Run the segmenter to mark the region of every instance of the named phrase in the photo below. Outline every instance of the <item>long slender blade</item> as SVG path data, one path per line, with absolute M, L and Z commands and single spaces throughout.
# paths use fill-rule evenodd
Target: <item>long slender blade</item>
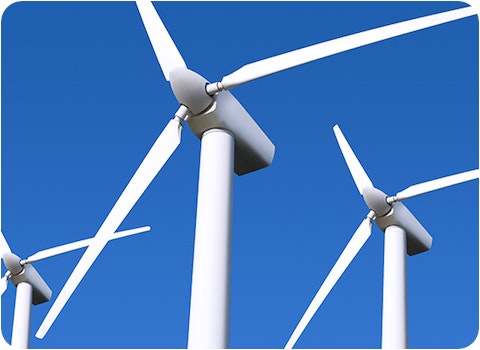
M 401 201 L 409 198 L 440 189 L 476 179 L 478 179 L 480 174 L 480 170 L 476 169 L 465 172 L 441 178 L 410 186 L 404 190 L 397 193 L 395 197 L 395 201 Z
M 363 195 L 363 189 L 366 187 L 374 187 L 370 179 L 365 171 L 359 161 L 346 139 L 338 125 L 335 125 L 333 129 L 338 143 L 345 160 L 359 192 Z
M 124 190 L 110 212 L 72 273 L 49 311 L 36 334 L 36 338 L 43 338 L 86 273 L 109 240 L 111 236 L 117 229 L 160 170 L 173 153 L 180 143 L 181 127 L 181 123 L 176 118 L 171 120 L 156 141 Z
M 30 256 L 26 259 L 26 263 L 31 263 L 62 254 L 82 248 L 89 246 L 93 241 L 94 243 L 94 238 L 90 238 L 70 243 L 40 251 Z M 147 226 L 129 230 L 121 231 L 109 236 L 109 240 L 113 240 L 124 237 L 145 232 L 150 230 L 150 226 Z
M 160 18 L 153 5 L 150 1 L 141 0 L 136 2 L 140 14 L 144 25 L 160 66 L 167 81 L 169 81 L 169 73 L 175 68 L 186 68 L 186 65 L 174 42 Z
M 370 218 L 366 217 L 360 225 L 345 248 L 337 261 L 323 283 L 293 332 L 284 349 L 292 349 L 308 324 L 334 286 L 368 239 L 371 234 L 372 224 Z
M 0 232 L 0 256 L 2 256 L 6 253 L 10 253 L 11 251 L 11 250 L 3 234 L 3 232 Z
M 329 56 L 374 43 L 445 23 L 471 16 L 476 14 L 472 7 L 468 7 L 459 9 L 422 17 L 393 24 L 357 33 L 285 53 L 280 55 L 261 60 L 244 66 L 223 78 L 221 83 L 225 89 L 230 89 L 234 87 L 259 78 Z

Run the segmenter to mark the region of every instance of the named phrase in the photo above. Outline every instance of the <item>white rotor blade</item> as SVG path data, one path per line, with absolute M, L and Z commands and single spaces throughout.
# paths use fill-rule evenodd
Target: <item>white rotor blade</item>
M 2 258 L 5 253 L 10 253 L 11 251 L 11 250 L 3 234 L 3 232 L 0 232 L 0 255 Z
M 165 77 L 168 82 L 169 80 L 169 73 L 175 68 L 186 68 L 186 65 L 174 42 L 165 27 L 153 5 L 150 1 L 142 0 L 136 2 L 137 6 L 149 38 Z
M 395 201 L 400 201 L 419 195 L 454 185 L 479 178 L 480 172 L 478 169 L 473 170 L 457 174 L 441 178 L 418 184 L 410 186 L 404 190 L 397 193 L 395 197 Z
M 2 257 L 3 258 L 4 253 L 11 253 L 11 250 L 3 234 L 3 232 L 0 232 L 0 257 Z M 7 288 L 8 284 L 8 278 L 12 272 L 8 271 L 7 271 L 3 278 L 1 279 L 0 286 L 0 297 L 4 293 Z
M 177 118 L 173 118 L 168 124 L 156 141 L 122 193 L 100 228 L 72 273 L 46 316 L 35 336 L 38 338 L 43 338 L 74 291 L 103 248 L 111 238 L 111 236 L 117 229 L 157 174 L 179 145 L 182 126 Z
M 36 253 L 26 259 L 25 263 L 31 263 L 51 257 L 65 253 L 82 248 L 89 246 L 93 241 L 94 243 L 94 238 L 90 238 L 67 244 L 43 250 Z M 113 240 L 136 234 L 145 232 L 151 229 L 149 226 L 117 232 L 109 236 L 109 240 Z
M 244 83 L 278 72 L 329 56 L 405 34 L 474 15 L 476 14 L 472 7 L 467 7 L 459 9 L 409 20 L 353 34 L 285 53 L 280 55 L 261 60 L 244 66 L 232 73 L 224 77 L 221 82 L 224 89 L 229 89 Z
M 0 296 L 3 295 L 3 294 L 6 290 L 8 286 L 8 279 L 5 275 L 4 277 L 2 277 L 0 284 Z
M 110 236 L 110 240 L 115 240 L 121 238 L 127 237 L 133 235 L 150 231 L 152 227 L 148 226 L 144 226 L 138 228 L 121 231 L 118 231 Z
M 337 261 L 323 283 L 292 334 L 285 347 L 285 349 L 292 349 L 308 324 L 325 299 L 339 279 L 363 246 L 371 234 L 372 224 L 370 219 L 368 216 L 360 225 L 345 248 Z
M 0 284 L 0 297 L 5 292 L 8 286 L 8 280 L 11 276 L 12 274 L 10 270 L 8 270 L 2 278 Z
M 373 185 L 367 174 L 360 163 L 347 141 L 343 134 L 338 125 L 335 125 L 333 129 L 338 143 L 345 160 L 359 192 L 363 195 L 363 188 L 368 187 L 373 187 Z

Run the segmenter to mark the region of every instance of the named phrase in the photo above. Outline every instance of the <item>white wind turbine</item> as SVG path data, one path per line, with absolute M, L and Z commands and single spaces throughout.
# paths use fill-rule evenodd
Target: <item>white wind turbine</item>
M 12 332 L 11 345 L 16 348 L 28 348 L 29 344 L 31 312 L 31 304 L 36 305 L 44 303 L 50 300 L 52 292 L 46 283 L 37 271 L 31 264 L 38 261 L 82 248 L 86 247 L 92 242 L 92 238 L 78 241 L 47 249 L 38 252 L 25 259 L 22 259 L 13 253 L 2 232 L 0 232 L 0 254 L 3 260 L 7 270 L 1 280 L 0 289 L 0 296 L 7 290 L 9 280 L 17 287 L 16 296 L 14 318 Z M 118 232 L 108 237 L 108 240 L 113 240 L 149 231 L 150 227 L 147 226 Z
M 406 279 L 406 253 L 410 256 L 424 252 L 430 249 L 432 244 L 432 237 L 405 206 L 401 202 L 406 199 L 443 188 L 479 178 L 480 171 L 476 169 L 410 186 L 394 196 L 388 196 L 374 186 L 339 128 L 336 124 L 333 129 L 342 153 L 358 190 L 363 197 L 370 211 L 357 229 L 324 281 L 293 332 L 285 347 L 287 349 L 292 349 L 308 324 L 334 286 L 371 235 L 372 221 L 385 233 L 384 250 L 383 308 L 382 315 L 382 348 L 407 348 L 407 302 Z
M 238 101 L 227 90 L 249 81 L 331 55 L 415 31 L 474 15 L 474 10 L 469 7 L 419 18 L 378 28 L 336 39 L 249 64 L 226 76 L 219 82 L 211 84 L 203 77 L 188 69 L 182 57 L 159 17 L 152 3 L 148 1 L 137 1 L 137 6 L 159 63 L 166 79 L 171 85 L 180 107 L 156 141 L 117 201 L 63 288 L 36 334 L 38 338 L 43 338 L 98 255 L 105 245 L 105 237 L 116 230 L 163 166 L 179 145 L 183 121 L 187 122 L 191 129 L 202 141 L 197 210 L 188 347 L 228 348 L 231 220 L 232 216 L 232 189 L 233 171 L 240 175 L 255 171 L 269 165 L 273 158 L 274 146 Z

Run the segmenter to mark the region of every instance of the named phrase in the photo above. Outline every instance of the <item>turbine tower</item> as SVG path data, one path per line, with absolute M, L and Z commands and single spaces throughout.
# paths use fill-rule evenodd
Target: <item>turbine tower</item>
M 477 169 L 445 177 L 411 186 L 393 196 L 388 196 L 380 190 L 375 188 L 337 124 L 334 132 L 344 158 L 358 190 L 366 202 L 369 212 L 356 231 L 329 273 L 286 344 L 285 349 L 292 349 L 308 324 L 334 286 L 371 235 L 372 221 L 384 232 L 384 272 L 382 326 L 382 348 L 399 349 L 407 348 L 407 304 L 406 275 L 406 254 L 411 256 L 430 250 L 432 243 L 432 237 L 406 207 L 401 202 L 406 199 L 443 188 L 479 178 L 480 171 Z
M 7 290 L 9 280 L 17 287 L 11 345 L 16 348 L 20 348 L 24 349 L 29 347 L 31 311 L 31 305 L 38 305 L 49 301 L 52 295 L 52 291 L 37 271 L 31 264 L 35 262 L 88 246 L 92 239 L 87 239 L 43 250 L 36 253 L 30 256 L 26 259 L 22 259 L 13 253 L 3 234 L 0 231 L 0 254 L 7 269 L 6 274 L 2 277 L 0 287 L 0 296 Z M 146 226 L 140 228 L 117 232 L 108 239 L 112 240 L 144 232 L 149 231 L 150 227 Z

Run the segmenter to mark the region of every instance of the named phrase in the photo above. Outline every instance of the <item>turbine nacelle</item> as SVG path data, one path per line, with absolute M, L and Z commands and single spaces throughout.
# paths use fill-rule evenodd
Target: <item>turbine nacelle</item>
M 37 305 L 49 301 L 52 295 L 52 291 L 44 280 L 32 265 L 28 264 L 22 264 L 20 257 L 10 251 L 5 251 L 2 256 L 5 265 L 9 272 L 6 276 L 8 277 L 15 286 L 23 282 L 27 283 L 32 286 L 32 304 Z
M 200 139 L 205 132 L 209 130 L 216 129 L 227 130 L 234 136 L 235 144 L 234 170 L 237 175 L 243 175 L 266 167 L 272 163 L 274 155 L 275 147 L 268 137 L 234 96 L 228 91 L 223 91 L 213 96 L 212 100 L 213 102 L 208 109 L 199 114 L 187 119 L 187 123 L 194 134 Z
M 174 94 L 180 104 L 188 108 L 190 116 L 185 118 L 194 135 L 201 139 L 205 132 L 214 129 L 228 130 L 235 138 L 235 146 L 234 169 L 237 175 L 243 175 L 260 169 L 270 165 L 273 160 L 275 146 L 234 96 L 228 91 L 223 91 L 211 96 L 205 90 L 208 81 L 200 75 L 186 68 L 178 67 L 172 69 L 169 73 L 170 83 Z
M 28 264 L 23 267 L 23 271 L 17 275 L 13 275 L 9 278 L 15 286 L 23 282 L 30 284 L 33 288 L 32 303 L 33 305 L 37 305 L 49 301 L 52 295 L 52 291 L 44 280 L 36 270 L 31 264 Z
M 407 237 L 407 254 L 411 256 L 417 254 L 424 252 L 430 249 L 433 241 L 432 237 L 408 209 L 401 203 L 388 203 L 387 199 L 390 198 L 382 191 L 374 187 L 369 186 L 362 189 L 363 197 L 369 209 L 375 213 L 375 218 L 373 219 L 379 228 L 384 232 L 388 226 L 397 226 L 405 230 Z
M 422 225 L 408 209 L 403 203 L 398 202 L 391 205 L 391 210 L 386 215 L 376 218 L 375 222 L 380 229 L 384 232 L 388 226 L 396 226 L 401 228 L 406 232 L 407 240 L 407 254 L 411 256 L 427 251 L 431 248 L 433 239 L 432 237 Z

